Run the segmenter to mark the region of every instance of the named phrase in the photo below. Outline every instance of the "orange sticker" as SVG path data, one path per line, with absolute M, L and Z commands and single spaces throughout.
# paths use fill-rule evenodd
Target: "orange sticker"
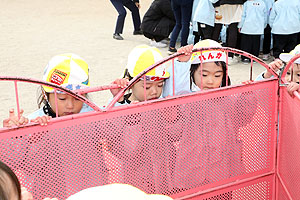
M 63 72 L 56 69 L 55 69 L 51 75 L 50 80 L 50 82 L 55 84 L 60 85 L 63 83 L 66 78 L 67 74 Z

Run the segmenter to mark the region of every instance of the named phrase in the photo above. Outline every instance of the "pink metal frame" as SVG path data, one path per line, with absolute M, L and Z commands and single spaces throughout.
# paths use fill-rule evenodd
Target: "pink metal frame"
M 155 100 L 149 102 L 145 101 L 137 105 L 123 106 L 112 109 L 117 100 L 143 76 L 152 69 L 172 59 L 172 69 L 174 74 L 174 59 L 182 54 L 177 53 L 151 66 L 142 72 L 129 83 L 128 87 L 123 89 L 118 93 L 110 104 L 103 110 L 89 100 L 85 98 L 82 94 L 110 89 L 119 88 L 115 85 L 110 85 L 74 91 L 69 90 L 50 83 L 33 79 L 29 79 L 16 77 L 0 77 L 0 81 L 14 81 L 17 108 L 19 117 L 20 115 L 19 100 L 17 82 L 26 82 L 49 86 L 54 88 L 55 96 L 57 91 L 61 91 L 74 97 L 82 101 L 94 109 L 97 112 L 79 114 L 74 116 L 69 116 L 53 119 L 48 127 L 41 127 L 36 125 L 25 128 L 31 132 L 40 132 L 57 128 L 53 125 L 58 123 L 60 127 L 73 124 L 76 121 L 81 123 L 90 122 L 94 118 L 102 119 L 116 117 L 125 112 L 132 112 L 150 110 L 153 108 L 152 104 L 156 103 L 155 108 L 159 109 L 164 107 L 164 104 L 179 103 L 185 103 L 186 101 L 197 100 L 200 94 L 207 96 L 204 98 L 215 98 L 225 91 L 246 91 L 254 85 L 232 86 L 209 91 L 203 91 L 174 97 L 175 89 L 173 85 L 173 97 L 169 97 L 165 99 Z M 282 198 L 284 193 L 286 199 L 294 199 L 299 197 L 292 197 L 290 189 L 285 183 L 287 179 L 280 174 L 281 170 L 289 170 L 280 168 L 281 164 L 280 159 L 276 159 L 276 133 L 275 124 L 272 127 L 272 138 L 273 144 L 270 151 L 272 159 L 270 165 L 271 167 L 258 173 L 254 173 L 243 176 L 233 182 L 227 180 L 214 184 L 210 184 L 209 187 L 202 187 L 196 188 L 180 193 L 172 195 L 176 199 L 202 199 L 211 197 L 229 191 L 237 191 L 257 183 L 268 182 L 270 189 L 270 193 L 266 195 L 266 199 L 278 199 Z M 258 58 L 245 52 L 229 48 L 214 48 L 213 49 L 228 52 L 238 53 L 251 59 L 250 80 L 252 80 L 252 73 L 253 61 L 255 61 L 263 66 L 273 74 L 274 78 L 259 83 L 255 83 L 255 88 L 265 87 L 268 83 L 270 88 L 274 91 L 278 90 L 278 85 L 280 85 L 280 103 L 285 92 L 283 87 L 288 84 L 284 78 L 288 69 L 296 59 L 300 58 L 300 54 L 293 57 L 284 69 L 280 76 L 280 80 L 283 84 L 276 84 L 278 80 L 278 75 L 270 69 L 268 65 Z M 23 135 L 22 129 L 13 128 L 11 129 L 0 129 L 0 138 L 7 138 L 7 134 L 11 137 L 18 137 Z M 269 104 L 274 108 L 272 122 L 277 123 L 276 113 L 279 113 L 280 123 L 284 123 L 281 114 L 280 105 L 278 111 L 278 96 Z M 282 151 L 281 142 L 281 134 L 287 134 L 279 131 L 278 146 L 278 154 L 280 155 Z M 298 92 L 294 92 L 296 104 L 300 105 L 300 96 Z M 203 51 L 209 49 L 207 48 L 193 50 L 193 52 Z M 226 74 L 226 84 L 228 84 L 228 68 Z M 102 112 L 104 111 L 112 111 L 110 112 Z M 173 84 L 175 80 L 173 78 Z

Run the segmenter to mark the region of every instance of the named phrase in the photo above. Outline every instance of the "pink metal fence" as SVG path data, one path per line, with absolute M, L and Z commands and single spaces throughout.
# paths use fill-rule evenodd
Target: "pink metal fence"
M 277 174 L 278 178 L 277 195 L 277 199 L 299 199 L 300 195 L 299 187 L 300 173 L 299 167 L 300 165 L 300 153 L 298 145 L 300 141 L 300 120 L 299 116 L 300 106 L 300 96 L 298 92 L 294 92 L 294 96 L 293 97 L 288 93 L 286 88 L 282 87 L 280 91 L 280 115 L 278 149 L 278 155 Z M 293 68 L 293 63 L 296 59 L 300 58 L 300 54 L 292 59 L 287 65 L 282 74 L 281 81 L 286 84 L 285 76 L 289 68 Z
M 264 81 L 256 82 L 249 85 L 232 86 L 211 91 L 205 91 L 159 100 L 144 102 L 140 104 L 113 108 L 109 106 L 105 111 L 86 113 L 54 119 L 48 126 L 31 125 L 20 128 L 0 130 L 0 159 L 9 165 L 16 173 L 20 179 L 23 186 L 27 187 L 34 195 L 34 199 L 40 199 L 46 196 L 56 197 L 63 199 L 85 188 L 112 183 L 129 183 L 149 193 L 161 193 L 169 195 L 176 199 L 224 199 L 297 199 L 300 195 L 297 190 L 297 185 L 294 181 L 299 180 L 297 164 L 298 153 L 296 146 L 298 140 L 299 124 L 295 110 L 300 106 L 299 100 L 288 96 L 284 88 L 280 87 L 280 128 L 278 164 L 276 169 L 276 159 L 278 99 L 278 77 Z M 125 88 L 120 94 L 126 92 Z

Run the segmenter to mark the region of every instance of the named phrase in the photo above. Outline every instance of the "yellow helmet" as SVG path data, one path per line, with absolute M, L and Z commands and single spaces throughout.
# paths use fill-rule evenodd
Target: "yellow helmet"
M 134 77 L 152 65 L 159 61 L 163 59 L 161 53 L 158 49 L 154 47 L 150 47 L 146 45 L 140 45 L 136 47 L 129 53 L 127 65 L 126 67 L 131 77 Z M 169 78 L 169 74 L 166 69 L 165 65 L 163 64 L 153 69 L 146 74 L 146 76 L 147 80 L 154 81 L 161 79 L 164 79 Z
M 202 63 L 210 62 L 221 61 L 226 62 L 226 56 L 225 52 L 218 50 L 204 50 L 206 51 L 202 51 L 202 58 L 201 56 L 201 52 L 196 52 L 192 54 L 191 59 L 191 63 L 194 64 L 200 64 L 202 59 Z M 218 47 L 222 47 L 219 43 L 213 40 L 207 39 L 200 41 L 194 45 L 193 49 L 201 48 Z
M 75 54 L 67 53 L 68 54 L 63 54 L 55 56 L 49 61 L 44 71 L 43 79 L 44 81 L 60 85 L 70 90 L 81 89 L 90 85 L 89 80 L 89 72 L 88 65 L 82 58 Z M 45 86 L 43 86 L 44 90 L 48 93 L 53 92 L 53 88 Z

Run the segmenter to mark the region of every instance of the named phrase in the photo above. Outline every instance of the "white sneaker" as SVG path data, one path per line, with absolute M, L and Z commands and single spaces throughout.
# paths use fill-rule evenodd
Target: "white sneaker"
M 165 44 L 169 44 L 169 41 L 166 39 L 161 40 L 160 42 Z
M 228 57 L 228 65 L 234 65 L 238 63 L 238 60 L 234 57 Z
M 159 48 L 163 48 L 168 46 L 168 45 L 161 42 L 157 42 L 153 40 L 151 40 L 150 43 L 151 46 Z
M 264 54 L 262 58 L 265 62 L 266 61 L 269 60 L 270 56 L 269 54 Z

